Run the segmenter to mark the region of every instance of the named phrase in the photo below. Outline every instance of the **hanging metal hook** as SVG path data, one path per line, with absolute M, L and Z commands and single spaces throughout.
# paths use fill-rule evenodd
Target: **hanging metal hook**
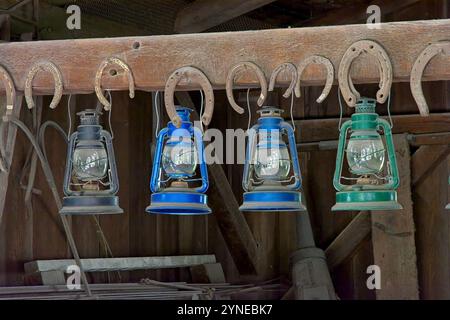
M 34 78 L 39 71 L 46 71 L 51 73 L 53 77 L 54 81 L 55 87 L 53 98 L 50 104 L 50 108 L 52 109 L 56 108 L 60 101 L 63 93 L 63 81 L 61 73 L 55 64 L 49 61 L 42 61 L 44 62 L 39 62 L 32 66 L 26 78 L 25 85 L 25 97 L 28 108 L 31 109 L 35 106 L 32 93 L 32 83 Z
M 14 106 L 16 96 L 16 92 L 15 88 L 14 83 L 11 76 L 3 66 L 0 66 L 0 75 L 2 79 L 3 84 L 5 88 L 6 98 L 6 116 L 10 116 L 12 113 Z
M 271 75 L 269 83 L 269 87 L 268 91 L 270 91 L 270 92 L 274 90 L 275 83 L 277 78 L 281 71 L 287 71 L 290 73 L 291 77 L 291 81 L 289 86 L 286 90 L 283 95 L 284 98 L 287 98 L 291 96 L 297 81 L 298 76 L 297 73 L 297 69 L 294 64 L 290 63 L 283 63 L 274 69 Z
M 418 58 L 415 61 L 411 71 L 410 80 L 410 85 L 412 94 L 418 106 L 421 116 L 429 116 L 429 109 L 425 98 L 423 93 L 421 81 L 423 74 L 425 68 L 431 60 L 433 58 L 438 54 L 442 54 L 450 56 L 450 41 L 444 41 L 436 43 L 430 45 L 422 51 Z
M 318 103 L 322 103 L 326 99 L 330 92 L 333 84 L 334 78 L 334 66 L 328 58 L 322 56 L 316 55 L 312 55 L 304 60 L 299 64 L 297 72 L 298 72 L 298 76 L 296 85 L 295 90 L 295 94 L 297 98 L 301 97 L 301 92 L 300 87 L 301 77 L 304 71 L 309 64 L 321 64 L 325 67 L 327 72 L 326 83 L 324 88 L 321 94 L 316 101 Z
M 362 40 L 354 43 L 349 47 L 342 58 L 339 66 L 338 79 L 341 92 L 348 106 L 354 107 L 360 98 L 359 92 L 355 89 L 349 73 L 353 60 L 363 53 L 368 53 L 377 58 L 379 66 L 380 78 L 379 89 L 376 96 L 379 103 L 384 103 L 388 97 L 391 89 L 393 78 L 392 65 L 389 57 L 387 53 L 381 45 L 371 40 Z
M 255 63 L 246 61 L 247 62 L 241 62 L 232 67 L 229 72 L 227 76 L 226 83 L 226 91 L 229 102 L 233 109 L 240 114 L 243 114 L 245 110 L 236 103 L 233 94 L 233 84 L 236 76 L 238 72 L 242 72 L 248 68 L 252 69 L 256 74 L 260 83 L 261 88 L 261 92 L 257 102 L 258 106 L 262 107 L 267 97 L 267 81 L 263 72 Z
M 132 100 L 135 95 L 135 84 L 133 75 L 131 70 L 128 65 L 119 58 L 115 57 L 109 57 L 102 62 L 96 73 L 95 80 L 95 91 L 98 99 L 102 104 L 106 110 L 110 110 L 111 105 L 110 103 L 103 94 L 103 91 L 101 87 L 101 81 L 103 72 L 109 64 L 114 64 L 122 68 L 125 72 L 127 74 L 129 87 L 129 96 Z
M 182 79 L 189 83 L 189 84 L 196 83 L 201 87 L 205 95 L 205 110 L 201 116 L 201 120 L 205 126 L 209 125 L 214 111 L 214 94 L 212 86 L 206 75 L 200 70 L 191 66 L 185 66 L 175 70 L 169 77 L 165 86 L 164 98 L 166 110 L 173 124 L 179 128 L 181 125 L 181 119 L 177 114 L 174 102 L 174 93 L 177 85 Z

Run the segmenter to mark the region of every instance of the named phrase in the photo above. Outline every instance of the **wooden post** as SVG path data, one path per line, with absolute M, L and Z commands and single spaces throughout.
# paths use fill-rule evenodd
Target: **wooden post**
M 374 264 L 380 267 L 381 273 L 381 289 L 376 290 L 376 296 L 378 300 L 400 299 L 403 300 L 415 300 L 419 298 L 417 265 L 415 239 L 415 229 L 414 224 L 411 191 L 410 151 L 408 142 L 405 135 L 394 135 L 394 141 L 401 183 L 398 192 L 398 200 L 404 208 L 402 211 L 372 212 L 372 239 L 374 258 Z

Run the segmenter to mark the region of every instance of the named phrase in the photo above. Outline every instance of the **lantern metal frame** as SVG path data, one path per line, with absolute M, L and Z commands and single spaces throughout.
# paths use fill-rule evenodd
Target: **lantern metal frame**
M 247 144 L 242 185 L 245 192 L 243 196 L 243 203 L 240 207 L 241 211 L 257 212 L 290 211 L 306 211 L 305 207 L 302 203 L 302 195 L 300 189 L 302 185 L 301 174 L 298 158 L 294 131 L 293 127 L 288 123 L 284 121 L 280 114 L 283 110 L 270 106 L 266 106 L 257 111 L 260 115 L 257 123 L 248 131 L 248 144 Z M 254 169 L 253 159 L 257 148 L 258 133 L 265 129 L 269 133 L 268 136 L 272 137 L 271 131 L 277 132 L 280 136 L 287 135 L 288 139 L 288 146 L 283 142 L 289 150 L 292 172 L 290 181 L 294 178 L 294 183 L 287 185 L 264 185 L 254 186 L 252 177 Z
M 146 208 L 146 212 L 156 214 L 181 215 L 200 215 L 212 213 L 207 204 L 207 196 L 205 193 L 209 186 L 208 174 L 204 153 L 203 132 L 190 121 L 190 115 L 192 109 L 180 106 L 176 106 L 176 111 L 181 120 L 181 124 L 179 128 L 171 121 L 168 123 L 167 127 L 162 129 L 158 135 L 150 183 L 151 194 L 151 204 Z M 163 174 L 162 161 L 163 149 L 169 139 L 178 132 L 182 133 L 179 137 L 187 138 L 184 133 L 189 134 L 189 139 L 193 140 L 197 150 L 198 165 L 200 169 L 200 179 L 194 179 L 190 177 L 185 178 L 175 175 L 172 177 L 166 173 L 168 179 L 164 182 L 175 181 L 181 177 L 181 181 L 191 182 L 196 180 L 201 181 L 201 186 L 197 187 L 161 187 L 161 180 Z
M 103 129 L 99 123 L 98 118 L 101 113 L 91 108 L 77 114 L 81 117 L 86 116 L 91 117 L 91 123 L 82 123 L 77 127 L 77 131 L 72 134 L 70 138 L 67 153 L 66 167 L 64 179 L 64 193 L 63 206 L 59 212 L 63 215 L 96 215 L 119 214 L 124 212 L 119 206 L 119 199 L 116 195 L 119 190 L 119 182 L 111 134 L 107 131 Z M 103 190 L 75 190 L 71 188 L 73 171 L 73 155 L 77 146 L 80 141 L 91 141 L 95 143 L 102 143 L 105 148 L 108 159 L 107 175 L 108 183 L 102 183 L 103 186 L 108 186 L 108 188 Z
M 391 128 L 391 124 L 382 118 L 375 112 L 376 100 L 368 98 L 361 98 L 356 105 L 356 111 L 351 117 L 351 119 L 343 123 L 340 129 L 339 141 L 336 162 L 336 167 L 333 180 L 333 184 L 336 191 L 336 204 L 332 207 L 332 211 L 381 210 L 399 210 L 404 208 L 397 201 L 397 194 L 396 190 L 399 186 L 400 182 Z M 356 130 L 379 131 L 381 128 L 383 131 L 387 149 L 388 161 L 388 174 L 385 178 L 388 183 L 374 185 L 372 184 L 361 184 L 345 185 L 341 183 L 344 154 L 348 141 L 347 137 L 349 132 Z

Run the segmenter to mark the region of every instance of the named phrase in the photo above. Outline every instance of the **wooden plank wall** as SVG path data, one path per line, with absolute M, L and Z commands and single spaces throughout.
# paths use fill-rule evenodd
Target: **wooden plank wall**
M 280 276 L 289 276 L 289 256 L 295 248 L 295 214 L 246 214 L 246 218 L 258 244 L 263 248 L 261 263 L 264 271 L 259 278 L 241 278 L 238 274 L 213 215 L 206 217 L 159 217 L 147 215 L 144 210 L 149 200 L 148 182 L 151 169 L 152 113 L 151 94 L 138 91 L 134 100 L 129 100 L 126 92 L 113 93 L 113 110 L 112 119 L 121 188 L 119 193 L 121 206 L 126 210 L 122 216 L 103 217 L 99 220 L 115 256 L 136 256 L 214 253 L 222 264 L 228 281 L 260 281 Z M 29 145 L 23 134 L 19 133 L 17 141 L 5 212 L 0 231 L 0 285 L 20 285 L 24 283 L 23 263 L 33 259 L 47 259 L 66 258 L 70 256 L 55 207 L 41 170 L 39 167 L 35 187 L 43 193 L 33 195 L 32 249 L 25 242 L 25 232 L 30 229 L 23 200 L 24 192 L 18 183 Z M 447 179 L 450 169 L 450 158 L 436 167 L 412 192 L 415 224 L 420 298 L 450 298 L 450 213 L 443 209 L 449 200 Z M 299 152 L 304 181 L 304 191 L 317 245 L 325 249 L 357 213 L 333 213 L 329 210 L 334 203 L 334 190 L 331 182 L 335 164 L 336 151 Z M 368 237 L 361 244 L 355 253 L 333 271 L 332 276 L 340 299 L 375 299 L 377 294 L 366 287 L 366 268 L 374 262 L 372 241 Z M 303 88 L 303 99 L 295 99 L 294 118 L 299 119 L 325 119 L 339 117 L 336 86 L 322 106 L 314 101 L 320 95 L 321 87 Z M 100 257 L 105 255 L 103 246 L 97 235 L 95 226 L 90 218 L 77 217 L 72 219 L 73 231 L 82 257 Z M 215 91 L 217 109 L 210 128 L 247 128 L 247 115 L 239 116 L 230 109 L 223 91 Z M 444 82 L 433 82 L 422 85 L 432 113 L 450 112 L 450 85 Z M 47 134 L 49 157 L 58 184 L 61 185 L 65 162 L 65 146 L 58 134 L 50 129 Z M 392 115 L 418 114 L 407 82 L 393 86 Z M 422 1 L 391 19 L 412 20 L 423 17 L 423 11 L 430 18 L 443 16 L 442 1 Z M 164 270 L 121 274 L 122 281 L 136 281 L 143 277 L 166 281 L 190 281 L 187 271 Z M 66 96 L 56 110 L 48 110 L 49 98 L 44 99 L 43 119 L 52 119 L 67 127 Z M 243 165 L 224 165 L 238 202 L 242 201 L 241 181 Z M 290 100 L 284 100 L 277 91 L 269 95 L 268 103 L 281 106 L 289 116 Z M 91 95 L 76 96 L 76 110 L 95 106 L 97 100 Z M 374 85 L 356 86 L 364 95 L 373 95 L 376 90 Z M 252 120 L 256 119 L 255 98 L 258 92 L 254 88 L 251 92 Z M 246 90 L 235 93 L 240 104 L 245 105 Z M 96 274 L 91 276 L 91 281 L 101 282 L 107 280 L 106 275 Z M 30 124 L 31 114 L 25 108 L 21 118 Z M 110 274 L 111 280 L 118 281 L 118 274 Z M 381 106 L 379 112 L 386 115 L 386 106 Z M 197 93 L 192 93 L 195 103 L 199 101 Z M 346 107 L 343 115 L 350 115 L 350 110 Z

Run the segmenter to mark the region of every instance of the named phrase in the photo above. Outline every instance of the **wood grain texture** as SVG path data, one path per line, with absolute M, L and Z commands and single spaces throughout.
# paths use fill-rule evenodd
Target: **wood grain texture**
M 417 263 L 415 240 L 415 227 L 413 217 L 413 209 L 411 189 L 410 154 L 409 145 L 406 139 L 405 135 L 395 135 L 394 140 L 401 184 L 398 190 L 398 200 L 402 205 L 404 209 L 401 211 L 394 211 L 372 212 L 372 240 L 374 260 L 374 264 L 379 266 L 381 270 L 381 289 L 376 291 L 377 300 L 389 300 L 393 299 L 408 300 L 415 300 L 419 298 Z
M 450 32 L 450 19 L 439 20 L 387 23 L 383 24 L 380 29 L 368 29 L 366 25 L 352 25 L 315 28 L 296 28 L 238 32 L 140 37 L 45 41 L 0 44 L 0 62 L 11 74 L 19 91 L 23 91 L 25 75 L 35 62 L 49 59 L 59 67 L 63 75 L 65 92 L 92 92 L 94 88 L 93 81 L 97 69 L 101 62 L 110 56 L 116 56 L 124 60 L 134 72 L 137 90 L 162 90 L 167 77 L 172 71 L 181 66 L 192 65 L 202 70 L 211 81 L 215 89 L 224 88 L 227 73 L 230 67 L 243 60 L 252 61 L 258 64 L 268 76 L 277 65 L 286 62 L 297 64 L 306 57 L 318 53 L 330 59 L 336 69 L 344 52 L 354 42 L 363 39 L 369 39 L 379 42 L 390 56 L 394 69 L 394 81 L 408 81 L 411 68 L 415 59 L 428 44 L 441 40 L 447 39 Z M 353 64 L 351 76 L 355 83 L 377 83 L 379 78 L 377 65 L 360 58 Z M 443 80 L 450 79 L 450 61 L 441 57 L 436 57 L 425 70 L 424 80 Z M 125 74 L 119 70 L 114 77 L 106 69 L 102 87 L 114 90 L 124 90 L 128 88 Z M 302 79 L 303 85 L 317 85 L 325 82 L 325 75 L 319 66 L 311 66 L 305 72 Z M 38 75 L 33 84 L 35 93 L 51 93 L 54 89 L 49 75 Z M 236 86 L 246 87 L 258 85 L 256 79 L 241 77 Z M 280 79 L 279 85 L 288 85 L 289 79 Z M 186 89 L 196 89 L 183 82 L 180 87 Z

